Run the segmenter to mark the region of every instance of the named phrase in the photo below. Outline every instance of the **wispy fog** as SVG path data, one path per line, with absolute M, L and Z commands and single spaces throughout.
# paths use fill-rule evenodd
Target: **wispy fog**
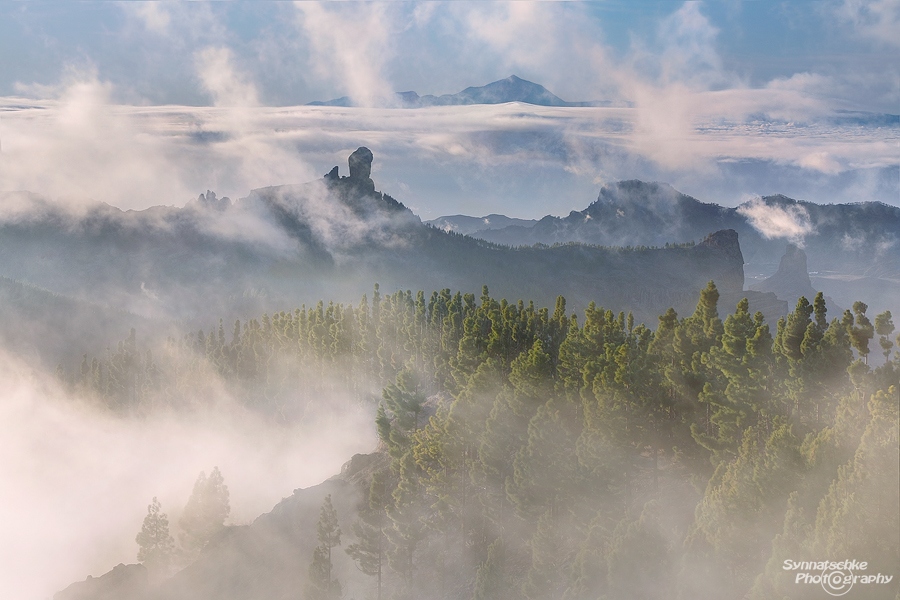
M 219 466 L 231 493 L 231 524 L 248 523 L 298 488 L 316 484 L 334 474 L 353 453 L 370 451 L 376 444 L 369 411 L 340 398 L 322 399 L 321 406 L 309 408 L 303 421 L 290 426 L 274 426 L 231 402 L 226 389 L 216 390 L 209 407 L 190 414 L 158 412 L 141 419 L 112 415 L 82 399 L 71 397 L 58 386 L 56 377 L 35 370 L 4 352 L 0 361 L 0 455 L 5 458 L 0 463 L 0 499 L 5 515 L 0 521 L 0 587 L 5 598 L 45 598 L 88 574 L 101 575 L 120 562 L 134 563 L 138 547 L 134 540 L 152 497 L 158 497 L 172 524 L 176 524 L 198 474 Z
M 755 228 L 766 238 L 785 238 L 802 247 L 804 237 L 813 231 L 808 212 L 802 205 L 792 205 L 784 207 L 767 205 L 762 198 L 757 197 L 740 206 L 738 212 L 748 218 L 751 224 Z
M 183 204 L 209 188 L 220 196 L 243 197 L 253 188 L 317 179 L 359 145 L 369 146 L 377 157 L 372 171 L 378 187 L 404 202 L 425 219 L 445 214 L 500 212 L 524 218 L 567 213 L 591 203 L 601 183 L 630 178 L 665 181 L 702 200 L 734 205 L 747 195 L 780 193 L 816 202 L 896 201 L 896 127 L 866 127 L 839 121 L 829 110 L 808 104 L 785 82 L 787 89 L 695 93 L 677 86 L 662 93 L 654 87 L 636 87 L 636 107 L 555 108 L 516 104 L 418 109 L 253 106 L 253 88 L 245 86 L 226 49 L 210 49 L 197 58 L 200 69 L 211 74 L 203 80 L 222 105 L 214 107 L 146 107 L 109 104 L 110 85 L 91 75 L 70 81 L 47 99 L 2 98 L 0 190 L 26 190 L 82 204 L 87 198 L 125 208 Z

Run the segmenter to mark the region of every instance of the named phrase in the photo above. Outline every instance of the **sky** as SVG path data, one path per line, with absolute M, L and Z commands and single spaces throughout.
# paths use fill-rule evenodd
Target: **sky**
M 25 189 L 78 210 L 102 201 L 127 210 L 186 203 L 207 190 L 237 199 L 260 187 L 312 181 L 337 166 L 347 175 L 346 157 L 360 145 L 373 149 L 375 185 L 428 219 L 444 215 L 501 213 L 526 219 L 584 209 L 613 180 L 638 179 L 666 182 L 700 200 L 732 206 L 775 192 L 814 202 L 900 201 L 900 0 L 585 2 L 77 2 L 0 2 L 0 192 Z M 167 511 L 182 505 L 198 472 L 219 465 L 232 489 L 233 523 L 246 523 L 299 485 L 310 485 L 335 472 L 347 456 L 372 448 L 370 418 L 354 409 L 324 416 L 313 425 L 266 438 L 265 426 L 230 410 L 188 423 L 162 416 L 142 426 L 115 423 L 72 401 L 52 382 L 36 384 L 33 370 L 15 357 L 0 354 L 1 422 L 8 424 L 0 446 L 0 495 L 16 518 L 0 520 L 0 560 L 24 589 L 51 592 L 134 557 L 133 535 L 150 498 L 158 493 Z M 606 100 L 608 107 L 552 108 L 520 104 L 402 109 L 391 106 L 395 90 L 444 95 L 515 75 L 541 84 L 565 100 Z M 310 107 L 305 103 L 351 95 L 360 108 Z M 312 463 L 291 460 L 327 443 L 334 451 Z M 34 209 L 0 199 L 0 220 Z M 333 437 L 330 422 L 369 436 Z M 60 565 L 49 576 L 44 564 Z
M 440 215 L 501 213 L 531 218 L 583 209 L 606 182 L 625 179 L 661 180 L 704 201 L 734 205 L 760 195 L 779 193 L 814 202 L 900 201 L 900 127 L 895 116 L 900 110 L 900 0 L 609 2 L 20 2 L 0 4 L 0 191 L 25 189 L 67 202 L 101 201 L 133 210 L 159 204 L 181 205 L 207 189 L 240 198 L 253 188 L 311 180 L 339 164 L 346 174 L 346 156 L 362 144 L 373 149 L 375 185 L 429 219 Z M 610 107 L 560 110 L 518 104 L 407 110 L 390 107 L 395 90 L 443 95 L 513 75 L 542 84 L 564 100 L 609 100 Z M 350 95 L 362 108 L 346 109 L 304 107 L 305 103 Z

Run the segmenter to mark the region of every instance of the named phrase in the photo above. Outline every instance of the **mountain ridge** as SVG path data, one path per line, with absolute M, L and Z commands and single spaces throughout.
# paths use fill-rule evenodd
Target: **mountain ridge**
M 791 198 L 782 194 L 759 197 L 733 208 L 698 200 L 664 183 L 627 180 L 603 185 L 596 200 L 580 211 L 572 211 L 566 216 L 547 215 L 530 223 L 520 223 L 498 228 L 474 228 L 466 217 L 440 217 L 428 222 L 450 228 L 465 229 L 467 234 L 492 242 L 511 246 L 578 242 L 608 246 L 642 245 L 657 246 L 676 240 L 680 242 L 702 239 L 709 231 L 732 228 L 739 233 L 748 272 L 748 286 L 774 274 L 788 244 L 795 243 L 804 247 L 816 285 L 844 306 L 851 306 L 855 296 L 867 297 L 874 308 L 897 310 L 895 298 L 900 297 L 900 208 L 880 202 L 865 202 L 845 204 L 823 204 Z M 856 289 L 846 281 L 856 281 Z
M 511 75 L 510 77 L 492 82 L 482 86 L 470 86 L 455 94 L 446 94 L 438 96 L 430 95 L 420 96 L 416 91 L 395 92 L 393 99 L 397 106 L 403 108 L 420 108 L 436 106 L 449 106 L 487 104 L 498 104 L 512 102 L 519 102 L 540 106 L 563 107 L 594 107 L 611 105 L 610 101 L 591 101 L 571 102 L 563 100 L 548 90 L 542 85 Z M 328 106 L 351 107 L 356 105 L 351 97 L 344 96 L 333 100 L 308 102 L 306 106 Z
M 377 190 L 371 177 L 372 153 L 363 146 L 350 155 L 350 175 L 341 177 L 337 168 L 312 183 L 259 188 L 233 203 L 209 193 L 184 208 L 162 207 L 126 212 L 107 206 L 86 211 L 81 217 L 58 211 L 0 224 L 1 275 L 82 300 L 115 299 L 111 304 L 142 316 L 165 317 L 191 323 L 211 312 L 229 318 L 294 306 L 326 297 L 353 303 L 377 281 L 385 289 L 441 290 L 448 287 L 476 294 L 487 283 L 497 295 L 515 300 L 527 298 L 552 307 L 557 293 L 566 296 L 573 306 L 585 306 L 591 301 L 620 310 L 634 310 L 636 318 L 651 323 L 671 305 L 682 313 L 692 310 L 698 292 L 710 279 L 716 280 L 728 301 L 743 293 L 743 261 L 732 260 L 725 252 L 702 247 L 606 248 L 590 244 L 514 248 L 428 227 L 402 203 Z M 715 227 L 704 233 L 703 237 L 728 227 Z M 740 253 L 736 234 L 732 241 Z

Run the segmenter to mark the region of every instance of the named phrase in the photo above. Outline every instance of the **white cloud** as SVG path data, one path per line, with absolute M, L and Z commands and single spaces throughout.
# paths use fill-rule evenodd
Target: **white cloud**
M 660 78 L 663 83 L 679 83 L 707 87 L 721 83 L 725 77 L 721 58 L 716 47 L 716 42 L 719 32 L 700 11 L 701 2 L 685 2 L 677 11 L 667 17 L 661 22 L 657 36 L 657 42 L 662 44 L 662 51 L 655 55 L 660 64 Z
M 183 190 L 165 150 L 165 139 L 141 131 L 135 109 L 114 104 L 111 99 L 113 85 L 98 79 L 95 72 L 70 72 L 65 81 L 49 90 L 54 99 L 28 103 L 32 108 L 5 114 L 2 159 L 0 163 L 0 190 L 28 190 L 56 197 L 93 198 L 128 207 L 135 202 L 142 204 L 155 197 L 160 204 L 163 198 Z
M 155 1 L 142 2 L 126 2 L 122 9 L 132 10 L 137 17 L 141 20 L 146 28 L 154 33 L 163 34 L 168 33 L 171 20 L 171 16 L 167 3 Z
M 842 4 L 837 8 L 836 13 L 840 19 L 851 24 L 859 35 L 892 46 L 900 46 L 900 0 L 844 0 Z
M 124 28 L 123 35 L 133 36 L 148 32 L 157 38 L 153 43 L 159 43 L 158 37 L 164 37 L 167 50 L 174 45 L 180 49 L 195 44 L 210 44 L 228 38 L 228 30 L 219 17 L 212 2 L 181 2 L 165 0 L 157 1 L 132 1 L 117 3 L 131 25 L 138 25 Z
M 802 167 L 815 170 L 829 174 L 837 174 L 844 170 L 843 166 L 826 151 L 821 151 L 817 152 L 813 152 L 804 156 L 799 159 L 798 164 Z
M 216 106 L 239 107 L 250 107 L 259 105 L 258 92 L 247 74 L 239 72 L 234 64 L 234 55 L 230 49 L 223 47 L 207 47 L 197 53 L 195 57 L 197 72 L 204 87 L 213 97 Z
M 718 31 L 700 11 L 700 3 L 686 1 L 678 10 L 661 20 L 654 39 L 634 39 L 631 52 L 626 65 L 619 67 L 618 79 L 624 96 L 635 103 L 636 113 L 634 142 L 639 151 L 667 169 L 698 168 L 708 170 L 712 168 L 708 156 L 703 156 L 702 143 L 695 134 L 696 123 L 701 116 L 710 115 L 709 91 L 735 79 L 725 72 L 716 45 Z
M 805 112 L 803 96 L 789 90 L 732 90 L 683 94 L 669 98 L 649 98 L 636 108 L 561 109 L 518 105 L 439 107 L 428 109 L 347 109 L 335 107 L 130 107 L 99 102 L 110 95 L 109 84 L 88 79 L 71 84 L 54 100 L 0 99 L 3 144 L 0 156 L 0 190 L 30 190 L 52 197 L 91 198 L 125 208 L 142 208 L 157 204 L 182 204 L 208 189 L 238 199 L 257 187 L 318 180 L 335 163 L 346 170 L 346 158 L 357 146 L 366 145 L 375 153 L 374 177 L 377 187 L 434 216 L 459 212 L 471 202 L 471 211 L 484 214 L 477 201 L 492 203 L 489 212 L 513 211 L 530 217 L 582 208 L 595 196 L 598 182 L 635 178 L 691 183 L 695 196 L 721 177 L 721 165 L 752 161 L 798 170 L 791 190 L 768 187 L 767 193 L 791 192 L 824 178 L 896 166 L 896 130 L 830 124 L 821 106 L 811 100 Z M 869 181 L 864 189 L 831 192 L 821 200 L 834 201 L 891 200 L 877 181 Z M 779 120 L 748 120 L 747 114 L 779 104 L 784 99 Z M 760 189 L 756 180 L 729 184 L 729 198 Z M 788 121 L 805 113 L 824 117 L 807 123 Z M 665 116 L 681 113 L 672 123 Z M 800 197 L 816 199 L 808 190 Z M 14 108 L 30 104 L 39 108 Z
M 310 59 L 311 66 L 321 78 L 332 82 L 356 102 L 364 106 L 377 106 L 391 103 L 393 99 L 393 90 L 385 75 L 386 66 L 392 55 L 391 37 L 394 32 L 398 12 L 388 3 L 343 3 L 295 2 L 298 28 L 308 39 L 312 52 Z
M 26 190 L 67 201 L 72 207 L 103 201 L 124 209 L 171 204 L 181 205 L 208 188 L 233 197 L 245 196 L 251 189 L 274 184 L 303 182 L 317 177 L 296 151 L 291 136 L 276 132 L 268 119 L 279 111 L 259 108 L 254 86 L 232 65 L 230 52 L 221 48 L 208 48 L 197 56 L 198 73 L 221 107 L 152 107 L 126 106 L 113 103 L 114 85 L 98 79 L 95 72 L 70 72 L 62 83 L 37 90 L 49 99 L 0 98 L 3 113 L 0 164 L 0 191 Z
M 767 238 L 785 238 L 802 247 L 804 238 L 814 231 L 808 212 L 802 205 L 789 205 L 785 206 L 769 205 L 761 198 L 757 197 L 745 203 L 738 207 L 738 212 L 749 219 L 751 225 Z
M 475 50 L 467 55 L 467 59 L 477 64 L 489 64 L 491 72 L 498 78 L 513 74 L 534 79 L 565 100 L 596 100 L 617 97 L 617 71 L 609 61 L 599 22 L 587 14 L 587 6 L 578 3 L 528 2 L 489 2 L 485 3 L 451 3 L 448 9 L 453 17 L 460 36 L 469 41 Z

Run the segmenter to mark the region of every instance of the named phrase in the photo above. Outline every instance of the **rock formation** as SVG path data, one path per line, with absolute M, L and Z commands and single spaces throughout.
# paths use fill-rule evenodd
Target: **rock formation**
M 697 249 L 701 251 L 706 248 L 717 252 L 723 259 L 723 268 L 720 275 L 713 277 L 720 288 L 726 289 L 735 288 L 742 291 L 744 283 L 744 261 L 739 241 L 738 233 L 732 229 L 727 229 L 713 232 L 697 245 Z
M 350 179 L 357 180 L 371 180 L 371 167 L 374 157 L 372 152 L 367 147 L 360 147 L 350 155 L 348 160 L 349 164 Z
M 367 147 L 360 147 L 348 157 L 350 175 L 346 177 L 340 177 L 338 167 L 334 167 L 324 178 L 329 187 L 343 196 L 351 196 L 370 195 L 375 193 L 375 185 L 371 177 L 371 171 L 374 155 Z
M 812 286 L 808 272 L 807 256 L 803 250 L 794 244 L 788 244 L 785 253 L 782 257 L 777 272 L 767 279 L 750 287 L 753 291 L 772 292 L 779 298 L 791 302 L 795 302 L 798 297 L 803 296 L 812 301 L 817 292 Z

